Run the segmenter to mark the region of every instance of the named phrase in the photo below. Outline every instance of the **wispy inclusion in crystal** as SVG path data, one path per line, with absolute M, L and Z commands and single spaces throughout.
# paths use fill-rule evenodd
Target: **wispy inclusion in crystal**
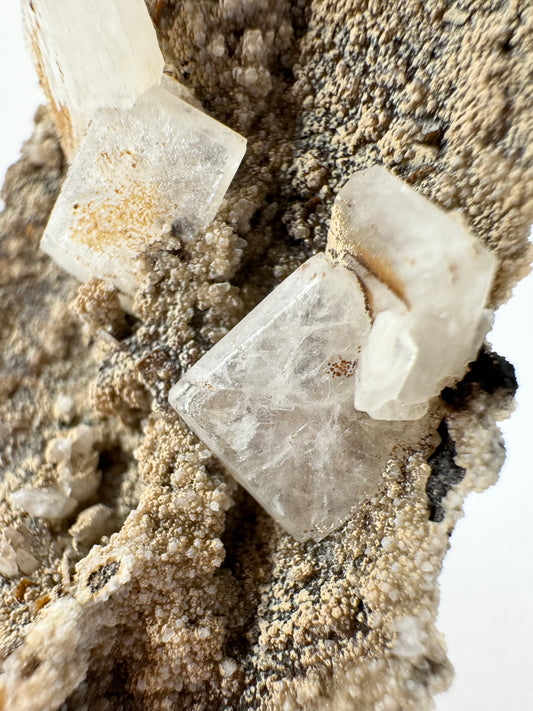
M 59 265 L 83 281 L 93 276 L 110 279 L 125 295 L 133 295 L 138 282 L 136 258 L 172 224 L 187 235 L 192 235 L 204 228 L 214 217 L 245 152 L 246 140 L 241 136 L 161 87 L 152 87 L 130 110 L 104 109 L 97 112 L 73 162 L 42 239 L 41 246 Z
M 429 399 L 464 375 L 468 363 L 475 359 L 490 323 L 485 307 L 495 268 L 495 259 L 468 231 L 458 217 L 443 211 L 383 168 L 373 167 L 354 174 L 338 194 L 334 205 L 328 242 L 328 252 L 360 277 L 365 286 L 372 309 L 373 322 L 368 341 L 363 349 L 355 380 L 355 407 L 381 419 L 416 419 L 427 411 Z
M 353 385 L 359 349 L 367 337 L 369 325 L 364 296 L 355 277 L 322 253 L 305 262 L 191 368 L 171 391 L 169 400 L 186 422 L 237 479 L 285 529 L 298 539 L 321 538 L 342 523 L 365 496 L 374 494 L 381 480 L 382 471 L 394 445 L 405 441 L 411 430 L 403 423 L 377 422 L 353 408 Z
M 72 158 L 97 108 L 130 108 L 141 94 L 157 83 L 163 70 L 164 60 L 144 0 L 22 0 L 25 34 L 46 94 L 51 104 L 53 114 L 68 158 Z

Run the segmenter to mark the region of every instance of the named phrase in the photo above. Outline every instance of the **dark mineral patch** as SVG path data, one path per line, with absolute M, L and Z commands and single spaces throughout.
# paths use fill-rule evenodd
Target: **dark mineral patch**
M 101 590 L 118 571 L 120 566 L 119 562 L 115 561 L 104 565 L 99 569 L 90 574 L 87 581 L 87 584 L 93 594 Z
M 461 481 L 466 471 L 455 463 L 456 450 L 455 445 L 449 434 L 445 420 L 441 421 L 438 431 L 442 441 L 428 460 L 432 470 L 426 485 L 426 491 L 430 504 L 430 520 L 440 523 L 444 518 L 445 512 L 441 503 L 447 492 Z
M 476 383 L 485 391 L 490 394 L 494 394 L 497 390 L 502 389 L 508 391 L 511 396 L 515 394 L 518 387 L 514 367 L 502 356 L 494 352 L 490 352 L 483 347 L 476 361 L 470 364 L 470 369 L 464 378 L 454 388 L 445 388 L 442 393 L 442 399 L 454 407 L 459 407 L 465 404 L 472 392 L 472 385 Z

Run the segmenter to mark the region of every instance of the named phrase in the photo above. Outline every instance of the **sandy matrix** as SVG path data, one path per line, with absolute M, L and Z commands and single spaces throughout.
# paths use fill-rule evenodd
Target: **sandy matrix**
M 148 1 L 166 59 L 206 111 L 248 137 L 248 152 L 215 222 L 194 244 L 181 243 L 177 229 L 145 256 L 145 278 L 134 303 L 138 319 L 123 315 L 114 292 L 95 280 L 81 287 L 39 251 L 39 240 L 67 168 L 49 116 L 41 109 L 20 161 L 10 169 L 3 191 L 6 208 L 0 219 L 0 496 L 1 558 L 17 557 L 15 571 L 0 577 L 0 708 L 4 711 L 230 710 L 419 711 L 432 707 L 432 694 L 449 686 L 453 673 L 435 623 L 439 595 L 437 579 L 465 495 L 495 482 L 505 453 L 496 422 L 509 414 L 516 385 L 511 365 L 485 350 L 464 381 L 435 402 L 417 451 L 402 452 L 386 466 L 382 491 L 334 534 L 319 543 L 300 544 L 284 533 L 224 472 L 166 404 L 167 391 L 177 378 L 302 261 L 324 247 L 332 199 L 353 170 L 380 162 L 444 208 L 457 209 L 500 261 L 491 304 L 502 303 L 529 265 L 527 235 L 532 216 L 533 6 L 519 1 L 262 0 Z M 11 494 L 22 487 L 54 487 L 65 475 L 65 466 L 86 487 L 77 508 L 54 520 L 31 516 L 15 507 Z M 56 440 L 60 436 L 74 444 L 66 466 Z

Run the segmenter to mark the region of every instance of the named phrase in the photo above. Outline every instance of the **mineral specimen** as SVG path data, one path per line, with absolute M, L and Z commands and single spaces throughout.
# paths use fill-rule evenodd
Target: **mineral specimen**
M 41 246 L 57 263 L 82 281 L 94 276 L 111 280 L 122 294 L 132 296 L 138 283 L 136 257 L 171 227 L 187 240 L 212 221 L 245 151 L 246 141 L 241 136 L 161 87 L 153 87 L 143 94 L 132 110 L 102 109 L 97 112 L 73 162 L 42 239 Z
M 331 255 L 357 274 L 364 284 L 371 308 L 373 322 L 368 341 L 362 351 L 355 379 L 355 407 L 379 419 L 416 419 L 426 412 L 430 398 L 464 375 L 469 362 L 474 360 L 491 322 L 484 308 L 495 269 L 495 258 L 471 236 L 459 218 L 443 211 L 383 168 L 373 167 L 353 174 L 335 199 L 327 248 Z
M 531 220 L 531 114 L 530 69 L 533 14 L 522 3 L 472 2 L 462 14 L 453 7 L 442 14 L 442 3 L 260 0 L 212 2 L 147 0 L 168 60 L 188 74 L 187 84 L 208 103 L 212 115 L 246 131 L 251 150 L 227 208 L 231 220 L 185 245 L 179 255 L 153 250 L 153 287 L 144 293 L 143 320 L 119 347 L 129 351 L 105 364 L 68 308 L 77 293 L 74 281 L 38 252 L 38 241 L 63 177 L 63 162 L 46 112 L 39 111 L 36 133 L 9 174 L 3 192 L 6 208 L 0 219 L 0 298 L 3 308 L 0 336 L 0 526 L 17 557 L 18 575 L 0 578 L 0 708 L 4 711 L 115 709 L 221 709 L 322 711 L 432 708 L 432 696 L 449 684 L 453 673 L 436 622 L 441 567 L 465 495 L 494 483 L 504 455 L 497 422 L 512 409 L 507 374 L 475 366 L 445 420 L 454 454 L 465 471 L 460 483 L 448 484 L 440 496 L 441 518 L 435 520 L 427 480 L 442 476 L 428 460 L 437 442 L 430 438 L 386 467 L 380 495 L 362 503 L 346 524 L 319 543 L 302 545 L 280 531 L 254 500 L 240 491 L 196 438 L 153 399 L 149 417 L 131 427 L 119 419 L 138 380 L 140 359 L 154 358 L 158 373 L 173 372 L 158 355 L 178 352 L 185 367 L 242 317 L 242 308 L 257 302 L 325 241 L 333 196 L 351 174 L 379 156 L 425 194 L 437 196 L 444 206 L 460 206 L 479 237 L 497 251 L 499 266 L 491 303 L 502 303 L 529 263 L 527 237 Z M 50 523 L 10 506 L 11 491 L 46 485 L 41 476 L 49 441 L 65 434 L 64 412 L 73 412 L 71 424 L 90 423 L 102 430 L 96 439 L 105 478 L 88 506 L 102 503 L 114 510 L 110 538 L 93 547 L 79 539 L 94 511 Z M 509 663 L 499 704 L 489 698 L 484 708 L 505 708 L 511 688 L 521 690 L 520 645 L 504 644 Z M 81 288 L 85 313 L 99 325 L 119 322 L 100 288 Z M 489 683 L 474 690 L 479 708 L 503 675 L 499 657 L 490 654 L 478 667 Z M 32 553 L 40 567 L 26 580 L 18 560 L 21 547 Z M 514 589 L 503 566 L 501 582 L 508 594 L 498 610 L 512 604 Z M 61 393 L 73 398 L 75 407 L 55 408 Z M 249 244 L 242 257 L 231 228 Z M 528 562 L 527 537 L 522 536 L 522 561 Z M 465 648 L 480 643 L 464 633 Z M 469 698 L 449 708 L 469 709 Z M 212 263 L 226 277 L 211 276 Z M 227 247 L 216 237 L 230 232 Z M 103 368 L 105 391 L 96 373 Z M 26 543 L 12 539 L 15 528 Z
M 370 324 L 366 309 L 364 295 L 355 276 L 320 253 L 305 262 L 192 367 L 170 392 L 169 401 L 201 439 L 277 521 L 297 539 L 320 538 L 339 526 L 349 515 L 354 506 L 378 488 L 384 466 L 394 446 L 409 438 L 409 428 L 402 423 L 377 422 L 353 408 L 353 383 L 359 349 L 366 340 Z
M 141 94 L 159 81 L 164 62 L 157 40 L 155 31 L 143 0 L 92 0 L 88 2 L 73 0 L 22 0 L 25 33 L 46 94 L 50 102 L 67 157 L 72 158 L 97 108 L 130 108 Z

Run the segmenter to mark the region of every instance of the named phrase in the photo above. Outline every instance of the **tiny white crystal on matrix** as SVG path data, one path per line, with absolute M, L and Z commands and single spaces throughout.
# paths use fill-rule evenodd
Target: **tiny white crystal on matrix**
M 355 276 L 319 253 L 306 262 L 283 282 L 188 371 L 171 391 L 169 400 L 185 421 L 237 479 L 281 525 L 297 539 L 320 538 L 338 527 L 365 496 L 375 494 L 382 480 L 382 471 L 394 445 L 403 443 L 409 431 L 405 424 L 377 422 L 353 408 L 353 383 L 359 347 L 367 337 L 370 326 L 363 293 Z
M 144 0 L 22 0 L 25 33 L 45 92 L 52 106 L 52 110 L 68 159 L 72 158 L 96 110 L 103 107 L 130 108 L 144 91 L 158 83 L 164 64 L 154 28 L 147 10 Z
M 97 112 L 73 162 L 42 239 L 41 246 L 57 263 L 82 281 L 94 276 L 111 280 L 124 295 L 132 296 L 138 283 L 137 257 L 173 223 L 188 237 L 205 228 L 214 217 L 245 152 L 246 142 L 242 136 L 160 87 L 152 87 L 130 110 L 104 109 Z
M 468 231 L 459 218 L 443 211 L 381 167 L 373 167 L 354 174 L 339 193 L 334 205 L 328 243 L 328 252 L 360 277 L 366 289 L 373 320 L 367 344 L 363 347 L 355 381 L 355 407 L 378 419 L 416 419 L 427 411 L 429 399 L 463 376 L 470 361 L 474 360 L 490 324 L 485 307 L 495 268 L 495 259 Z

